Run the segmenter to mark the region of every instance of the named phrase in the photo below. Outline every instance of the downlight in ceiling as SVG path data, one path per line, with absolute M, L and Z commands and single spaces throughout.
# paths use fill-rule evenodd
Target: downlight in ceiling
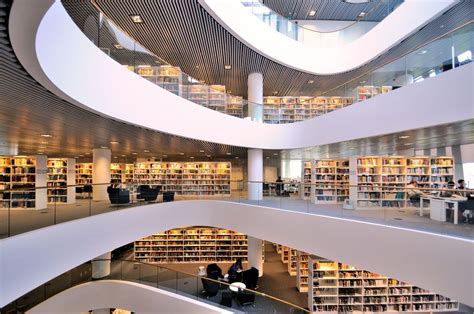
M 370 0 L 344 0 L 342 1 L 348 3 L 353 4 L 361 4 L 370 2 Z

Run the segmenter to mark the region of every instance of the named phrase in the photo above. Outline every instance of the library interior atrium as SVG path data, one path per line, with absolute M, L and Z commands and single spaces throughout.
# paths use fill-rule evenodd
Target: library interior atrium
M 109 314 L 180 313 L 474 313 L 474 0 L 0 0 L 0 313 L 78 313 Z

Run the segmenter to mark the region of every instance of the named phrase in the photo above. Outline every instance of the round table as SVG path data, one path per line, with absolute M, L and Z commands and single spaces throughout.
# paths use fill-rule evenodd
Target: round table
M 229 287 L 229 289 L 233 292 L 240 292 L 238 291 L 242 290 L 246 288 L 246 285 L 242 282 L 236 282 L 232 283 Z

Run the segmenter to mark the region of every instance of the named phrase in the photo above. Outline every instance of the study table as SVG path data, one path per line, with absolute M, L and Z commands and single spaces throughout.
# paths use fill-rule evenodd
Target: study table
M 446 210 L 453 210 L 454 218 L 454 224 L 458 224 L 458 217 L 459 213 L 458 209 L 459 205 L 459 202 L 465 201 L 468 199 L 464 197 L 443 197 L 423 195 L 420 198 L 420 216 L 423 216 L 424 204 L 425 201 L 429 201 L 430 219 L 443 222 L 446 222 Z M 450 203 L 453 206 L 449 206 Z

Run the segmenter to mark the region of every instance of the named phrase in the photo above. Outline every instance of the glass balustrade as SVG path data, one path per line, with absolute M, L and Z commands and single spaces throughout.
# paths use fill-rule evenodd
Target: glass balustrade
M 97 260 L 93 262 L 110 262 L 110 274 L 99 280 L 115 280 L 131 282 L 145 285 L 209 304 L 224 309 L 239 313 L 310 313 L 309 311 L 299 306 L 252 289 L 235 289 L 227 282 L 176 270 L 172 268 L 154 264 L 149 264 L 131 260 Z M 99 279 L 92 278 L 92 262 L 86 262 L 38 287 L 1 309 L 1 313 L 24 313 L 43 302 L 63 291 L 93 281 L 97 283 Z M 216 294 L 211 296 L 205 293 L 205 287 L 216 287 Z M 230 295 L 230 306 L 222 305 L 221 300 Z M 91 310 L 85 307 L 84 311 Z
M 402 227 L 415 230 L 421 230 L 463 238 L 474 238 L 474 210 L 472 201 L 454 200 L 436 206 L 442 219 L 434 218 L 430 204 L 435 196 L 462 193 L 466 196 L 473 194 L 472 190 L 456 191 L 425 186 L 417 188 L 423 194 L 415 199 L 409 197 L 411 189 L 403 184 L 388 183 L 362 183 L 355 185 L 330 181 L 323 181 L 316 183 L 293 181 L 280 183 L 276 182 L 233 181 L 222 183 L 195 182 L 197 184 L 187 184 L 183 183 L 156 185 L 126 183 L 112 189 L 110 184 L 100 184 L 69 186 L 76 190 L 76 199 L 69 203 L 64 203 L 62 196 L 48 195 L 50 202 L 43 208 L 28 208 L 21 205 L 21 200 L 12 199 L 17 197 L 18 190 L 1 190 L 0 215 L 0 239 L 37 229 L 73 220 L 135 207 L 139 210 L 139 206 L 156 204 L 158 210 L 162 203 L 195 200 L 214 200 L 283 209 L 309 215 L 321 215 Z M 40 187 L 34 189 L 22 188 L 22 195 L 40 195 L 48 189 Z M 249 188 L 256 193 L 264 196 L 259 199 L 249 199 Z M 93 190 L 102 190 L 102 198 L 93 198 Z M 190 210 L 193 205 L 189 202 Z M 350 194 L 354 195 L 349 199 Z
M 365 12 L 361 12 L 354 21 L 336 21 L 318 20 L 319 12 L 319 7 L 308 11 L 308 16 L 302 20 L 294 20 L 295 12 L 289 12 L 287 17 L 282 16 L 269 8 L 259 0 L 240 0 L 243 5 L 254 15 L 260 20 L 274 30 L 292 39 L 303 43 L 309 47 L 323 47 L 328 48 L 337 47 L 341 45 L 347 44 L 359 38 L 366 33 L 396 9 L 396 8 L 404 2 L 400 0 L 379 0 Z M 347 4 L 347 10 L 351 10 L 351 4 Z
M 472 62 L 472 53 L 474 49 L 474 37 L 473 22 L 468 23 L 437 38 L 419 46 L 395 60 L 381 66 L 332 89 L 322 93 L 316 97 L 264 97 L 264 104 L 251 103 L 239 96 L 234 95 L 223 85 L 211 85 L 187 75 L 178 67 L 172 66 L 153 54 L 129 36 L 101 12 L 89 12 L 86 23 L 80 27 L 87 37 L 105 53 L 131 71 L 152 83 L 206 108 L 236 117 L 248 119 L 254 110 L 263 112 L 263 117 L 257 121 L 272 124 L 292 123 L 313 118 L 392 91 L 396 89 L 434 77 L 444 72 Z M 256 0 L 249 0 L 244 3 L 255 12 L 265 7 Z M 268 12 L 270 17 L 263 17 L 268 14 L 262 14 L 262 19 L 272 21 L 285 19 Z M 385 5 L 393 11 L 395 3 L 391 1 L 380 1 Z M 70 14 L 75 15 L 70 3 L 68 9 Z M 297 32 L 287 30 L 287 34 L 297 34 Z M 290 23 L 294 25 L 290 20 L 281 23 Z

